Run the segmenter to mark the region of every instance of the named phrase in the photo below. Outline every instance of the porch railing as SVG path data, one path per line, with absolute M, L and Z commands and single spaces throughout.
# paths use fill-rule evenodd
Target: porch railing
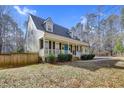
M 57 56 L 59 53 L 60 55 L 60 50 L 58 49 L 45 49 L 45 54 L 46 56 L 50 54 L 53 54 Z
M 68 52 L 67 50 L 63 50 L 55 49 L 45 49 L 45 56 L 48 56 L 50 54 L 54 54 L 56 56 L 61 53 L 67 54 Z M 84 53 L 80 52 L 76 52 L 76 54 L 77 55 L 73 54 L 75 56 L 79 56 Z M 73 53 L 71 53 L 71 54 L 72 54 Z M 70 52 L 69 52 L 69 53 L 70 53 Z

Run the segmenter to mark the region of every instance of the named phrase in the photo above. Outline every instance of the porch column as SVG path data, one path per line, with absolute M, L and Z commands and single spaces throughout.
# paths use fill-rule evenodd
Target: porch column
M 48 41 L 48 56 L 49 54 L 49 39 Z
M 44 62 L 45 60 L 45 37 L 43 37 L 43 57 L 42 58 Z
M 76 50 L 75 48 L 76 55 L 74 56 L 77 56 L 77 42 L 76 45 Z
M 82 45 L 80 46 L 81 56 L 83 54 L 82 51 Z
M 51 39 L 51 54 L 53 54 L 53 41 Z
M 68 55 L 69 53 L 69 41 L 68 43 Z
M 45 51 L 45 38 L 43 36 L 43 48 Z

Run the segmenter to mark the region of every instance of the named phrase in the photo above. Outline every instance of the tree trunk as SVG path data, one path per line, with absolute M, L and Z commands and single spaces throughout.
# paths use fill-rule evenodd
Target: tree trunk
M 2 51 L 2 26 L 0 26 L 0 54 Z

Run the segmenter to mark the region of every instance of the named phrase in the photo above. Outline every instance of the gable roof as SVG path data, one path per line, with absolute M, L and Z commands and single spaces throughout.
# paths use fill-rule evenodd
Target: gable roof
M 45 19 L 35 16 L 31 14 L 29 15 L 31 16 L 34 23 L 37 29 L 48 32 L 49 33 L 50 33 L 62 36 L 66 37 L 71 38 L 69 34 L 69 29 L 68 29 L 57 24 L 53 23 L 53 32 L 46 31 L 44 24 Z

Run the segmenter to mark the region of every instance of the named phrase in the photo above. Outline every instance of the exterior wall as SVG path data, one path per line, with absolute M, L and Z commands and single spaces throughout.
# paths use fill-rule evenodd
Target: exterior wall
M 82 46 L 82 50 L 83 48 L 82 53 L 83 54 L 89 54 L 89 48 L 84 46 Z
M 35 39 L 33 39 L 34 35 L 34 32 L 33 32 L 35 29 L 35 25 L 34 25 L 32 20 L 30 16 L 29 15 L 28 24 L 26 35 L 26 38 L 25 51 L 28 51 L 33 52 L 34 51 L 33 48 L 33 44 L 35 41 Z
M 36 36 L 35 48 L 36 52 L 39 52 L 39 56 L 41 57 L 44 56 L 44 48 L 42 49 L 40 49 L 40 39 L 43 39 L 43 43 L 44 43 L 45 43 L 44 32 L 39 30 L 36 30 L 35 34 Z M 45 45 L 43 44 L 44 46 L 42 47 L 45 47 Z
M 39 53 L 42 57 L 44 53 L 43 51 L 45 50 L 41 49 L 40 50 L 39 39 L 44 37 L 44 31 L 37 30 L 34 23 L 33 22 L 32 18 L 29 16 L 29 20 L 28 25 L 26 36 L 26 47 L 25 48 L 27 49 L 25 49 L 28 53 L 28 51 L 31 52 L 39 52 Z

